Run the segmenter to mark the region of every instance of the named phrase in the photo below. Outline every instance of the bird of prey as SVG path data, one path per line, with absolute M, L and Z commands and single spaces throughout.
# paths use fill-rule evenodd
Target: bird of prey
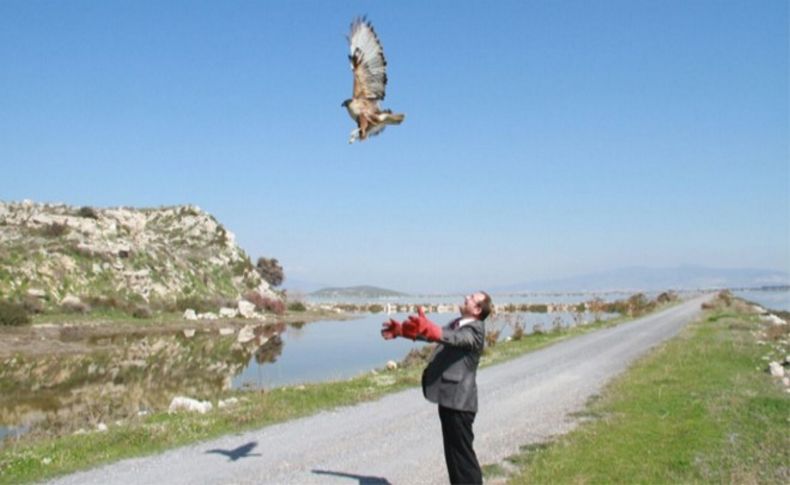
M 396 125 L 401 123 L 406 115 L 395 114 L 390 110 L 380 109 L 379 102 L 384 99 L 387 80 L 385 59 L 382 46 L 371 24 L 364 16 L 353 21 L 348 39 L 350 50 L 349 58 L 354 79 L 352 98 L 345 100 L 342 104 L 347 110 L 352 119 L 357 123 L 357 128 L 351 132 L 349 143 L 354 143 L 358 138 L 361 142 L 368 137 L 381 133 L 388 124 Z

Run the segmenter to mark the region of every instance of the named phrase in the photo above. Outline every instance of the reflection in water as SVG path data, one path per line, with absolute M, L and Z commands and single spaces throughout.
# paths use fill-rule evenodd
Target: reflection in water
M 339 321 L 322 321 L 300 328 L 289 327 L 279 337 L 288 352 L 277 353 L 278 360 L 260 362 L 257 356 L 233 379 L 232 387 L 238 389 L 269 389 L 274 387 L 349 378 L 385 366 L 388 360 L 400 361 L 414 348 L 423 347 L 424 343 L 401 339 L 386 341 L 380 337 L 381 323 L 391 317 L 403 321 L 409 314 L 401 313 L 389 315 L 380 313 L 363 315 L 359 319 Z M 487 332 L 500 331 L 499 338 L 504 339 L 512 334 L 517 319 L 522 323 L 524 334 L 532 333 L 536 326 L 543 331 L 549 331 L 558 326 L 566 327 L 588 323 L 596 319 L 606 320 L 617 315 L 602 313 L 597 314 L 564 312 L 546 313 L 525 313 L 502 314 L 499 318 L 490 318 L 486 324 Z M 428 313 L 428 317 L 438 324 L 444 325 L 457 316 L 449 314 Z
M 0 372 L 0 422 L 2 434 L 13 434 L 15 427 L 29 427 L 32 432 L 69 433 L 82 429 L 93 429 L 100 423 L 108 423 L 156 410 L 166 409 L 174 396 L 183 395 L 199 399 L 216 399 L 221 391 L 230 388 L 233 377 L 245 367 L 253 356 L 263 362 L 274 362 L 283 349 L 282 342 L 278 336 L 286 327 L 282 324 L 268 324 L 243 329 L 223 336 L 215 330 L 181 331 L 155 335 L 142 333 L 120 334 L 98 338 L 85 338 L 91 350 L 88 354 L 38 357 L 14 357 L 3 360 Z M 74 331 L 64 328 L 65 339 L 79 338 Z
M 380 336 L 381 323 L 390 317 L 403 320 L 407 314 L 370 314 L 354 320 L 316 322 L 311 324 L 285 324 L 250 326 L 223 334 L 217 330 L 204 329 L 163 332 L 156 334 L 139 332 L 90 337 L 78 328 L 66 327 L 61 332 L 61 340 L 84 342 L 89 351 L 78 355 L 54 355 L 46 357 L 12 357 L 0 362 L 0 437 L 24 432 L 66 434 L 82 429 L 93 430 L 101 423 L 107 424 L 167 408 L 174 395 L 182 395 L 197 399 L 216 401 L 224 389 L 263 388 L 347 378 L 384 366 L 388 360 L 401 361 L 411 349 L 423 347 L 424 343 L 401 339 L 385 342 Z M 507 315 L 487 322 L 489 332 L 500 330 L 500 339 L 506 338 L 515 328 L 514 321 L 520 318 L 527 335 L 538 325 L 547 332 L 557 325 L 570 326 L 583 323 L 597 317 L 607 318 L 612 315 L 560 313 L 545 314 L 524 313 Z M 428 314 L 438 324 L 446 324 L 456 316 L 447 314 Z

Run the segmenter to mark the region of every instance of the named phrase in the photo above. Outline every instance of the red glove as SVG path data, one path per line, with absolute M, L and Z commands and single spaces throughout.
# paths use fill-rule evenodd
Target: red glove
M 417 334 L 416 329 L 411 326 L 409 326 L 408 321 L 402 324 L 391 318 L 390 321 L 382 323 L 381 335 L 386 341 L 398 337 L 408 338 L 412 340 L 416 340 Z
M 390 340 L 403 335 L 401 323 L 398 322 L 393 319 L 390 319 L 389 322 L 382 323 L 381 336 L 386 340 Z
M 442 328 L 426 318 L 423 308 L 419 307 L 417 316 L 409 316 L 408 320 L 402 324 L 403 334 L 412 333 L 419 335 L 432 342 L 440 340 L 442 336 Z

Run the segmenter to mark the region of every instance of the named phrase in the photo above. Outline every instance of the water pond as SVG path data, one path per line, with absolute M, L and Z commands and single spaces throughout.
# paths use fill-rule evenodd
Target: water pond
M 0 438 L 31 432 L 65 434 L 94 429 L 101 423 L 108 424 L 152 412 L 166 409 L 174 396 L 183 395 L 199 399 L 216 400 L 227 389 L 268 389 L 281 386 L 348 378 L 386 365 L 389 360 L 400 361 L 412 349 L 426 344 L 402 339 L 384 341 L 379 334 L 381 323 L 390 317 L 402 320 L 407 314 L 366 314 L 357 319 L 340 321 L 328 320 L 305 324 L 262 324 L 257 326 L 180 330 L 152 333 L 130 332 L 90 338 L 81 343 L 85 352 L 32 356 L 19 355 L 3 359 L 0 369 Z M 591 314 L 552 313 L 548 314 L 524 313 L 489 320 L 488 331 L 501 330 L 501 338 L 507 338 L 517 320 L 521 321 L 528 334 L 536 324 L 548 329 L 555 325 L 569 326 L 594 319 Z M 81 338 L 64 327 L 58 336 L 65 344 Z M 448 314 L 428 314 L 435 321 L 442 325 L 455 317 Z
M 754 302 L 767 309 L 772 310 L 779 310 L 790 311 L 790 290 L 784 289 L 776 290 L 741 290 L 732 292 L 739 297 Z

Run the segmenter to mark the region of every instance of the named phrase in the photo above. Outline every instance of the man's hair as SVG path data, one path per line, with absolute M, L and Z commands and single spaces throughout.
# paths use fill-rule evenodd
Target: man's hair
M 485 296 L 485 299 L 481 302 L 479 304 L 481 312 L 480 315 L 480 320 L 484 321 L 488 317 L 491 312 L 492 308 L 492 300 L 489 294 L 484 291 L 478 291 Z

